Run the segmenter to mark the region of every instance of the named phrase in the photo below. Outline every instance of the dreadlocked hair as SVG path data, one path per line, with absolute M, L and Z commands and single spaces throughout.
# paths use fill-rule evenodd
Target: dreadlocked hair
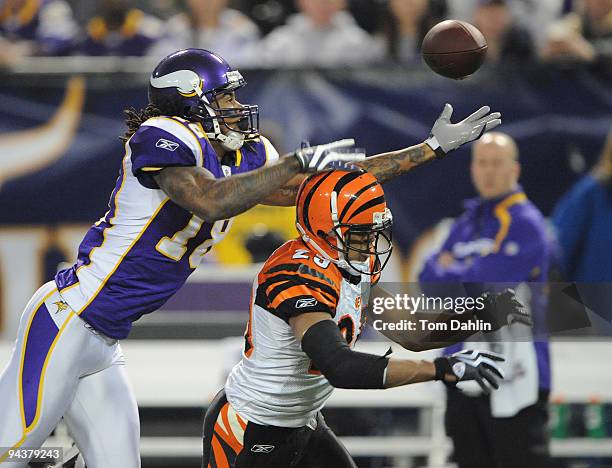
M 128 128 L 126 132 L 120 139 L 125 142 L 136 132 L 141 125 L 143 123 L 150 118 L 165 115 L 159 108 L 154 105 L 149 103 L 144 109 L 138 110 L 132 107 L 125 109 L 124 112 L 125 122 Z

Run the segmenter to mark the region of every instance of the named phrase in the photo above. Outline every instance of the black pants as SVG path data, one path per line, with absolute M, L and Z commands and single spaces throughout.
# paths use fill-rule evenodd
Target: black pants
M 292 428 L 265 426 L 245 421 L 233 411 L 225 396 L 225 392 L 221 391 L 217 395 L 206 412 L 203 429 L 203 468 L 342 468 L 357 468 L 349 453 L 326 424 L 321 414 L 317 414 L 317 426 L 315 430 L 308 427 Z
M 456 390 L 449 389 L 447 393 L 447 408 L 445 418 L 447 435 L 452 439 L 454 447 L 453 458 L 459 468 L 549 468 L 550 464 L 549 449 L 547 393 L 541 392 L 537 403 L 522 410 L 513 417 L 505 418 L 496 418 L 491 416 L 489 398 L 485 396 L 473 397 L 467 396 Z

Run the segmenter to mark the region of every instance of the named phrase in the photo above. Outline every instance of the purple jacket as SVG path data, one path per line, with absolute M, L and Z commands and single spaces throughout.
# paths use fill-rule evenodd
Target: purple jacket
M 428 258 L 420 275 L 420 280 L 424 282 L 504 282 L 545 281 L 548 269 L 549 249 L 544 219 L 541 213 L 527 198 L 522 189 L 517 190 L 495 199 L 489 200 L 478 198 L 468 200 L 465 204 L 465 211 L 452 226 L 449 235 L 440 251 Z M 436 264 L 439 252 L 448 251 L 456 258 L 457 262 L 446 269 Z
M 452 225 L 448 237 L 439 251 L 430 256 L 425 263 L 419 277 L 421 283 L 501 283 L 544 282 L 547 278 L 550 253 L 550 243 L 546 230 L 545 221 L 541 213 L 527 198 L 520 186 L 516 190 L 495 199 L 474 198 L 465 202 L 465 211 Z M 550 372 L 548 343 L 540 338 L 534 344 L 538 362 L 539 374 L 539 386 L 546 389 L 550 387 Z M 536 332 L 541 332 L 546 304 L 545 298 L 541 293 L 531 298 Z M 445 268 L 437 263 L 439 254 L 446 251 L 451 253 L 457 261 L 453 264 Z M 462 343 L 447 348 L 447 352 L 451 353 L 461 349 Z M 482 286 L 489 290 L 495 289 L 494 285 Z

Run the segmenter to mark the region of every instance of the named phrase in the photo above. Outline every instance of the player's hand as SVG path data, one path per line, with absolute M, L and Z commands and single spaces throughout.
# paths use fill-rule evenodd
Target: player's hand
M 530 326 L 534 325 L 530 311 L 520 302 L 516 298 L 514 290 L 507 289 L 500 293 L 485 293 L 481 296 L 484 298 L 484 309 L 475 309 L 474 313 L 476 317 L 490 323 L 493 331 L 497 330 L 502 327 L 514 323 L 521 323 Z
M 439 118 L 435 122 L 429 137 L 425 142 L 432 148 L 438 157 L 443 157 L 448 153 L 456 149 L 465 144 L 478 139 L 484 133 L 491 130 L 501 124 L 501 114 L 498 112 L 490 113 L 491 108 L 486 105 L 459 123 L 453 124 L 451 121 L 453 110 L 453 106 L 447 103 Z
M 440 357 L 434 360 L 436 372 L 435 380 L 442 380 L 447 386 L 454 387 L 459 381 L 476 381 L 485 393 L 489 394 L 492 389 L 498 389 L 499 385 L 498 380 L 504 378 L 503 371 L 498 367 L 498 363 L 506 361 L 502 355 L 490 351 L 464 350 L 450 356 Z
M 294 155 L 300 164 L 301 172 L 318 172 L 336 165 L 341 165 L 364 160 L 366 155 L 362 151 L 354 149 L 355 140 L 351 139 L 345 139 L 326 144 L 314 146 L 305 146 L 295 151 Z

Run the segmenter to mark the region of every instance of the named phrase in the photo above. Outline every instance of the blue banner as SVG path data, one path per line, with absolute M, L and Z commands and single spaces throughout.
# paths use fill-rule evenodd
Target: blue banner
M 520 147 L 523 169 L 521 181 L 531 199 L 548 215 L 558 199 L 596 159 L 612 122 L 612 90 L 603 82 L 583 71 L 553 71 L 541 69 L 495 75 L 480 74 L 461 83 L 418 71 L 391 69 L 371 71 L 296 71 L 276 72 L 254 71 L 244 73 L 249 83 L 238 95 L 242 102 L 260 104 L 263 130 L 282 152 L 292 150 L 304 139 L 317 143 L 352 136 L 370 155 L 411 145 L 423 141 L 446 101 L 455 107 L 454 119 L 462 118 L 482 105 L 489 105 L 503 114 L 503 130 L 516 138 Z M 91 223 L 105 213 L 109 194 L 114 185 L 123 153 L 120 137 L 125 130 L 121 113 L 125 107 L 142 107 L 146 102 L 146 80 L 119 74 L 103 79 L 70 77 L 31 87 L 28 79 L 8 81 L 17 84 L 0 86 L 0 225 Z M 421 232 L 443 217 L 456 215 L 461 209 L 461 200 L 474 194 L 469 177 L 469 149 L 461 149 L 444 160 L 432 163 L 387 185 L 386 189 L 396 221 L 395 237 L 404 249 Z

